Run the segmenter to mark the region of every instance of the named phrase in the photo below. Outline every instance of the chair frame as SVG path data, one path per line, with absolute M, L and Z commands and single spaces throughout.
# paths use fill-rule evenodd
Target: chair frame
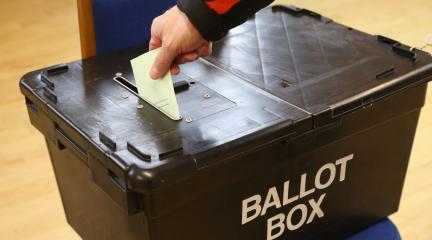
M 96 55 L 96 51 L 95 36 L 94 30 L 93 17 L 92 0 L 77 0 L 78 11 L 79 29 L 80 33 L 81 53 L 83 58 L 88 58 Z

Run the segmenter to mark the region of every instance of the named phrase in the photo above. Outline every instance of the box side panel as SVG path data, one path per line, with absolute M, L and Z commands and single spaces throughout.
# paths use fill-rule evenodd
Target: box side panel
M 57 182 L 61 195 L 63 204 L 68 222 L 83 239 L 90 240 L 95 239 L 99 240 L 124 239 L 133 240 L 137 239 L 144 240 L 150 240 L 148 229 L 148 223 L 144 213 L 129 215 L 121 208 L 117 204 L 114 200 L 96 185 L 92 178 L 91 172 L 86 164 L 79 159 L 79 157 L 67 148 L 59 149 L 57 144 L 47 140 L 47 143 Z
M 336 119 L 330 124 L 308 132 L 299 136 L 289 136 L 289 138 L 276 139 L 269 144 L 256 148 L 245 151 L 238 152 L 238 158 L 223 159 L 223 154 L 220 155 L 220 164 L 200 170 L 199 173 L 188 179 L 173 186 L 166 191 L 160 191 L 153 195 L 144 195 L 145 200 L 152 209 L 148 213 L 153 212 L 152 217 L 157 217 L 169 214 L 184 206 L 194 199 L 200 198 L 204 195 L 223 189 L 232 184 L 251 177 L 258 172 L 269 166 L 277 166 L 286 162 L 290 162 L 292 158 L 318 148 L 338 141 L 342 141 L 349 136 L 358 134 L 362 132 L 397 118 L 409 112 L 419 109 L 424 105 L 426 90 L 427 86 L 424 84 L 417 87 L 406 90 L 395 95 L 381 100 L 377 103 L 351 113 L 341 118 Z M 279 156 L 284 154 L 291 158 L 279 157 L 264 157 L 260 158 L 254 157 L 262 151 L 268 151 L 268 148 L 274 148 L 269 156 Z M 281 147 L 276 149 L 274 145 Z M 173 202 L 171 199 L 177 199 Z
M 324 130 L 308 134 L 285 144 L 279 143 L 214 170 L 209 169 L 204 175 L 211 177 L 213 181 L 199 198 L 156 220 L 153 231 L 158 233 L 157 240 L 181 239 L 216 239 L 342 239 L 364 228 L 397 211 L 419 115 L 424 98 L 426 84 L 409 90 L 380 102 L 369 109 L 365 109 L 343 118 L 341 122 Z M 173 205 L 196 194 L 195 186 L 186 184 L 181 187 L 155 197 L 155 202 L 172 203 Z M 208 184 L 204 178 L 194 180 L 203 184 Z M 253 164 L 257 161 L 268 163 L 260 166 Z M 399 101 L 402 99 L 412 99 L 407 101 Z

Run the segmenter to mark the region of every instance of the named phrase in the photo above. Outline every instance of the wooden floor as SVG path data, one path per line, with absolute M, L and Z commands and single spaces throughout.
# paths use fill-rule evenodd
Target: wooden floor
M 1 147 L 0 156 L 0 240 L 20 239 L 80 239 L 66 223 L 52 169 L 42 136 L 29 124 L 23 98 L 19 93 L 18 80 L 25 72 L 47 66 L 80 58 L 75 0 L 26 0 L 10 1 L 2 0 L 0 4 L 0 140 Z M 397 39 L 413 46 L 422 45 L 426 35 L 432 33 L 432 0 L 381 0 L 377 1 L 363 0 L 292 0 L 291 3 L 312 9 L 343 23 L 371 33 L 380 33 Z M 401 230 L 404 239 L 412 240 L 421 239 L 432 240 L 432 159 L 430 149 L 432 149 L 432 94 L 429 94 L 426 107 L 423 112 L 419 126 L 405 187 L 400 211 L 392 217 Z

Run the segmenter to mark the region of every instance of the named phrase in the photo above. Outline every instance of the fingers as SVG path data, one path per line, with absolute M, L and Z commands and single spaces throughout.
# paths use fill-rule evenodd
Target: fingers
M 153 21 L 151 27 L 151 38 L 149 44 L 149 49 L 150 51 L 161 47 L 162 45 L 162 29 L 160 26 L 160 21 L 161 23 L 160 17 L 156 17 Z
M 176 57 L 175 61 L 174 62 L 179 65 L 182 64 L 189 62 L 195 61 L 196 60 L 200 57 L 202 56 L 204 57 L 209 56 L 212 52 L 212 43 L 208 42 L 210 43 L 207 43 L 198 48 L 196 51 L 180 55 L 181 56 Z
M 207 45 L 207 46 L 203 54 L 205 56 L 210 56 L 212 53 L 212 49 L 213 45 L 212 42 L 209 42 Z
M 206 57 L 210 55 L 211 55 L 212 51 L 212 42 L 207 42 L 197 49 L 197 54 L 198 52 L 199 56 Z
M 169 71 L 174 60 L 177 56 L 179 52 L 177 52 L 171 48 L 164 46 L 162 46 L 156 58 L 150 73 L 150 77 L 154 79 L 158 79 L 162 77 Z
M 150 51 L 161 47 L 162 45 L 162 41 L 158 38 L 154 36 L 153 35 L 149 43 L 149 49 Z
M 164 76 L 169 69 L 172 74 L 176 75 L 180 73 L 180 69 L 178 65 L 197 60 L 201 56 L 209 56 L 212 52 L 212 43 L 210 42 L 205 44 L 204 44 L 195 51 L 183 54 L 176 56 L 175 52 L 171 51 L 167 48 L 162 47 L 156 59 L 152 69 L 150 75 L 153 79 L 158 79 Z M 152 38 L 150 42 L 150 47 L 149 45 L 150 51 L 154 49 L 159 48 L 162 43 L 158 38 Z
M 160 16 L 154 19 L 151 28 L 151 40 L 149 43 L 149 49 L 152 50 L 160 48 L 159 52 L 157 56 L 150 72 L 151 78 L 158 79 L 165 75 L 169 70 L 174 74 L 179 73 L 180 69 L 178 65 L 184 63 L 196 60 L 199 56 L 207 56 L 211 53 L 212 45 L 204 39 L 185 14 L 175 6 Z
M 178 75 L 180 72 L 180 67 L 178 65 L 175 65 L 171 66 L 171 67 L 170 71 L 172 75 Z
M 199 56 L 197 52 L 192 52 L 184 54 L 183 54 L 177 57 L 174 62 L 179 65 L 182 64 L 193 61 L 195 61 Z

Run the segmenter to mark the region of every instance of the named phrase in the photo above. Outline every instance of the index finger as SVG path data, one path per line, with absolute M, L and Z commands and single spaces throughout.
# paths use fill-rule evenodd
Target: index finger
M 152 36 L 149 43 L 149 49 L 150 51 L 161 47 L 162 45 L 162 41 L 158 38 Z
M 158 79 L 162 77 L 169 71 L 172 64 L 174 60 L 177 56 L 177 52 L 171 51 L 168 47 L 162 46 L 156 58 L 150 73 L 151 78 L 156 79 Z

